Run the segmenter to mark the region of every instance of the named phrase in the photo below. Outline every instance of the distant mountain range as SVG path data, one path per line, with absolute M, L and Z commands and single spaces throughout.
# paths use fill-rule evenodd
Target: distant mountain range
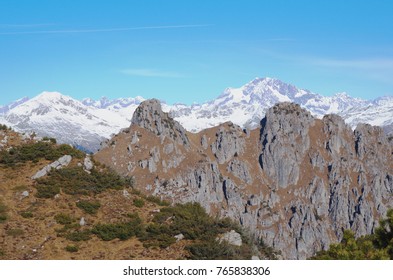
M 163 103 L 163 110 L 168 113 L 188 130 L 192 132 L 196 132 L 230 121 L 243 127 L 256 128 L 268 109 L 279 102 L 289 101 L 300 105 L 311 112 L 315 117 L 320 118 L 327 114 L 339 114 L 353 129 L 359 122 L 383 127 L 388 134 L 393 132 L 393 96 L 379 98 L 371 101 L 352 97 L 344 93 L 339 93 L 331 97 L 325 97 L 307 90 L 300 89 L 277 79 L 267 78 L 257 78 L 239 88 L 228 88 L 214 100 L 201 104 L 194 104 L 190 106 L 182 104 L 167 105 Z M 19 132 L 35 132 L 39 135 L 54 137 L 60 142 L 73 144 L 93 152 L 99 149 L 101 142 L 122 129 L 129 126 L 133 113 L 139 104 L 146 99 L 139 96 L 132 98 L 123 98 L 111 100 L 105 97 L 99 100 L 87 99 L 80 101 L 56 92 L 44 92 L 31 99 L 27 98 L 21 99 L 0 108 L 0 122 L 12 127 Z

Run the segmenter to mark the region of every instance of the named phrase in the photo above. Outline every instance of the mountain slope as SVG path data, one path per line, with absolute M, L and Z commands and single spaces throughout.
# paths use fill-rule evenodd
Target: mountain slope
M 317 119 L 298 105 L 286 102 L 274 106 L 268 110 L 256 129 L 246 131 L 230 122 L 192 134 L 183 129 L 180 124 L 162 111 L 158 100 L 147 100 L 135 111 L 131 126 L 109 140 L 95 156 L 97 160 L 109 166 L 121 174 L 135 177 L 136 187 L 142 192 L 164 198 L 172 202 L 198 202 L 211 214 L 236 220 L 267 244 L 280 251 L 285 259 L 304 259 L 323 249 L 327 249 L 331 243 L 341 240 L 344 229 L 352 229 L 358 236 L 373 232 L 380 218 L 386 214 L 387 209 L 393 207 L 393 169 L 392 144 L 380 128 L 362 124 L 354 131 L 338 116 L 333 114 Z
M 262 258 L 272 257 L 268 250 L 252 243 L 250 238 L 238 226 L 227 220 L 219 220 L 207 215 L 203 208 L 197 204 L 189 204 L 172 206 L 156 197 L 146 196 L 132 188 L 133 182 L 130 178 L 122 178 L 104 166 L 96 163 L 93 156 L 89 156 L 67 145 L 56 145 L 53 139 L 42 141 L 15 132 L 1 126 L 0 131 L 0 259 L 14 260 L 21 259 L 49 260 L 62 259 L 107 259 L 155 259 L 251 259 L 252 255 Z M 55 168 L 50 168 L 65 158 L 69 159 Z M 222 243 L 223 239 L 233 244 Z

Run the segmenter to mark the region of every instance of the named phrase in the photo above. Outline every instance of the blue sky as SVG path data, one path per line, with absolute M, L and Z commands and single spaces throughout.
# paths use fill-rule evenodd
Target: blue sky
M 157 97 L 170 103 L 179 102 L 185 103 L 202 102 L 215 98 L 227 87 L 238 87 L 257 77 L 274 77 L 324 95 L 345 91 L 350 95 L 369 99 L 393 94 L 393 1 L 290 1 L 274 0 L 210 1 L 200 0 L 177 1 L 173 0 L 115 1 L 82 1 L 38 0 L 34 1 L 0 0 L 0 104 L 4 105 L 23 96 L 33 97 L 43 91 L 57 91 L 75 98 L 130 97 L 140 95 L 146 98 Z

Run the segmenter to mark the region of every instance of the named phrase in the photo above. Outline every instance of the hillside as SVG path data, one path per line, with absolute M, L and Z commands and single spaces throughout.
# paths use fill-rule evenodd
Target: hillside
M 253 243 L 251 238 L 231 221 L 212 218 L 198 204 L 170 205 L 157 198 L 142 194 L 135 188 L 136 184 L 131 177 L 123 178 L 85 154 L 67 145 L 57 145 L 55 139 L 37 139 L 32 135 L 22 135 L 2 126 L 0 132 L 0 259 L 202 259 L 206 258 L 233 259 L 250 259 L 253 255 L 261 258 L 274 257 L 266 247 Z
M 130 128 L 123 130 L 105 143 L 95 156 L 96 160 L 105 164 L 125 176 L 133 176 L 137 189 L 143 193 L 156 196 L 174 203 L 199 202 L 212 216 L 228 217 L 236 221 L 258 238 L 282 253 L 284 259 L 305 259 L 341 240 L 345 229 L 350 229 L 358 236 L 372 233 L 380 220 L 393 205 L 393 169 L 392 140 L 388 139 L 381 128 L 363 124 L 359 124 L 354 131 L 338 115 L 330 114 L 319 120 L 298 105 L 286 102 L 278 104 L 269 109 L 257 128 L 252 130 L 244 129 L 230 122 L 195 133 L 188 132 L 167 113 L 163 112 L 157 99 L 144 102 L 135 110 Z

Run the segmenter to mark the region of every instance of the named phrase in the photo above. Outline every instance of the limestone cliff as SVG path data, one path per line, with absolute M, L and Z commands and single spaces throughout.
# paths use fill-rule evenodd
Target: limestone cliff
M 344 229 L 351 229 L 359 236 L 373 232 L 380 218 L 386 214 L 387 209 L 393 207 L 393 169 L 392 142 L 388 140 L 381 128 L 361 124 L 353 132 L 338 115 L 327 115 L 321 120 L 313 118 L 309 112 L 292 103 L 280 103 L 269 109 L 259 128 L 249 131 L 228 123 L 193 134 L 188 132 L 161 110 L 158 100 L 151 100 L 142 103 L 133 115 L 131 127 L 114 136 L 94 157 L 125 176 L 133 176 L 138 190 L 170 200 L 174 203 L 194 201 L 199 202 L 210 214 L 232 218 L 251 231 L 256 238 L 262 238 L 265 243 L 280 251 L 284 259 L 304 259 L 340 240 Z

